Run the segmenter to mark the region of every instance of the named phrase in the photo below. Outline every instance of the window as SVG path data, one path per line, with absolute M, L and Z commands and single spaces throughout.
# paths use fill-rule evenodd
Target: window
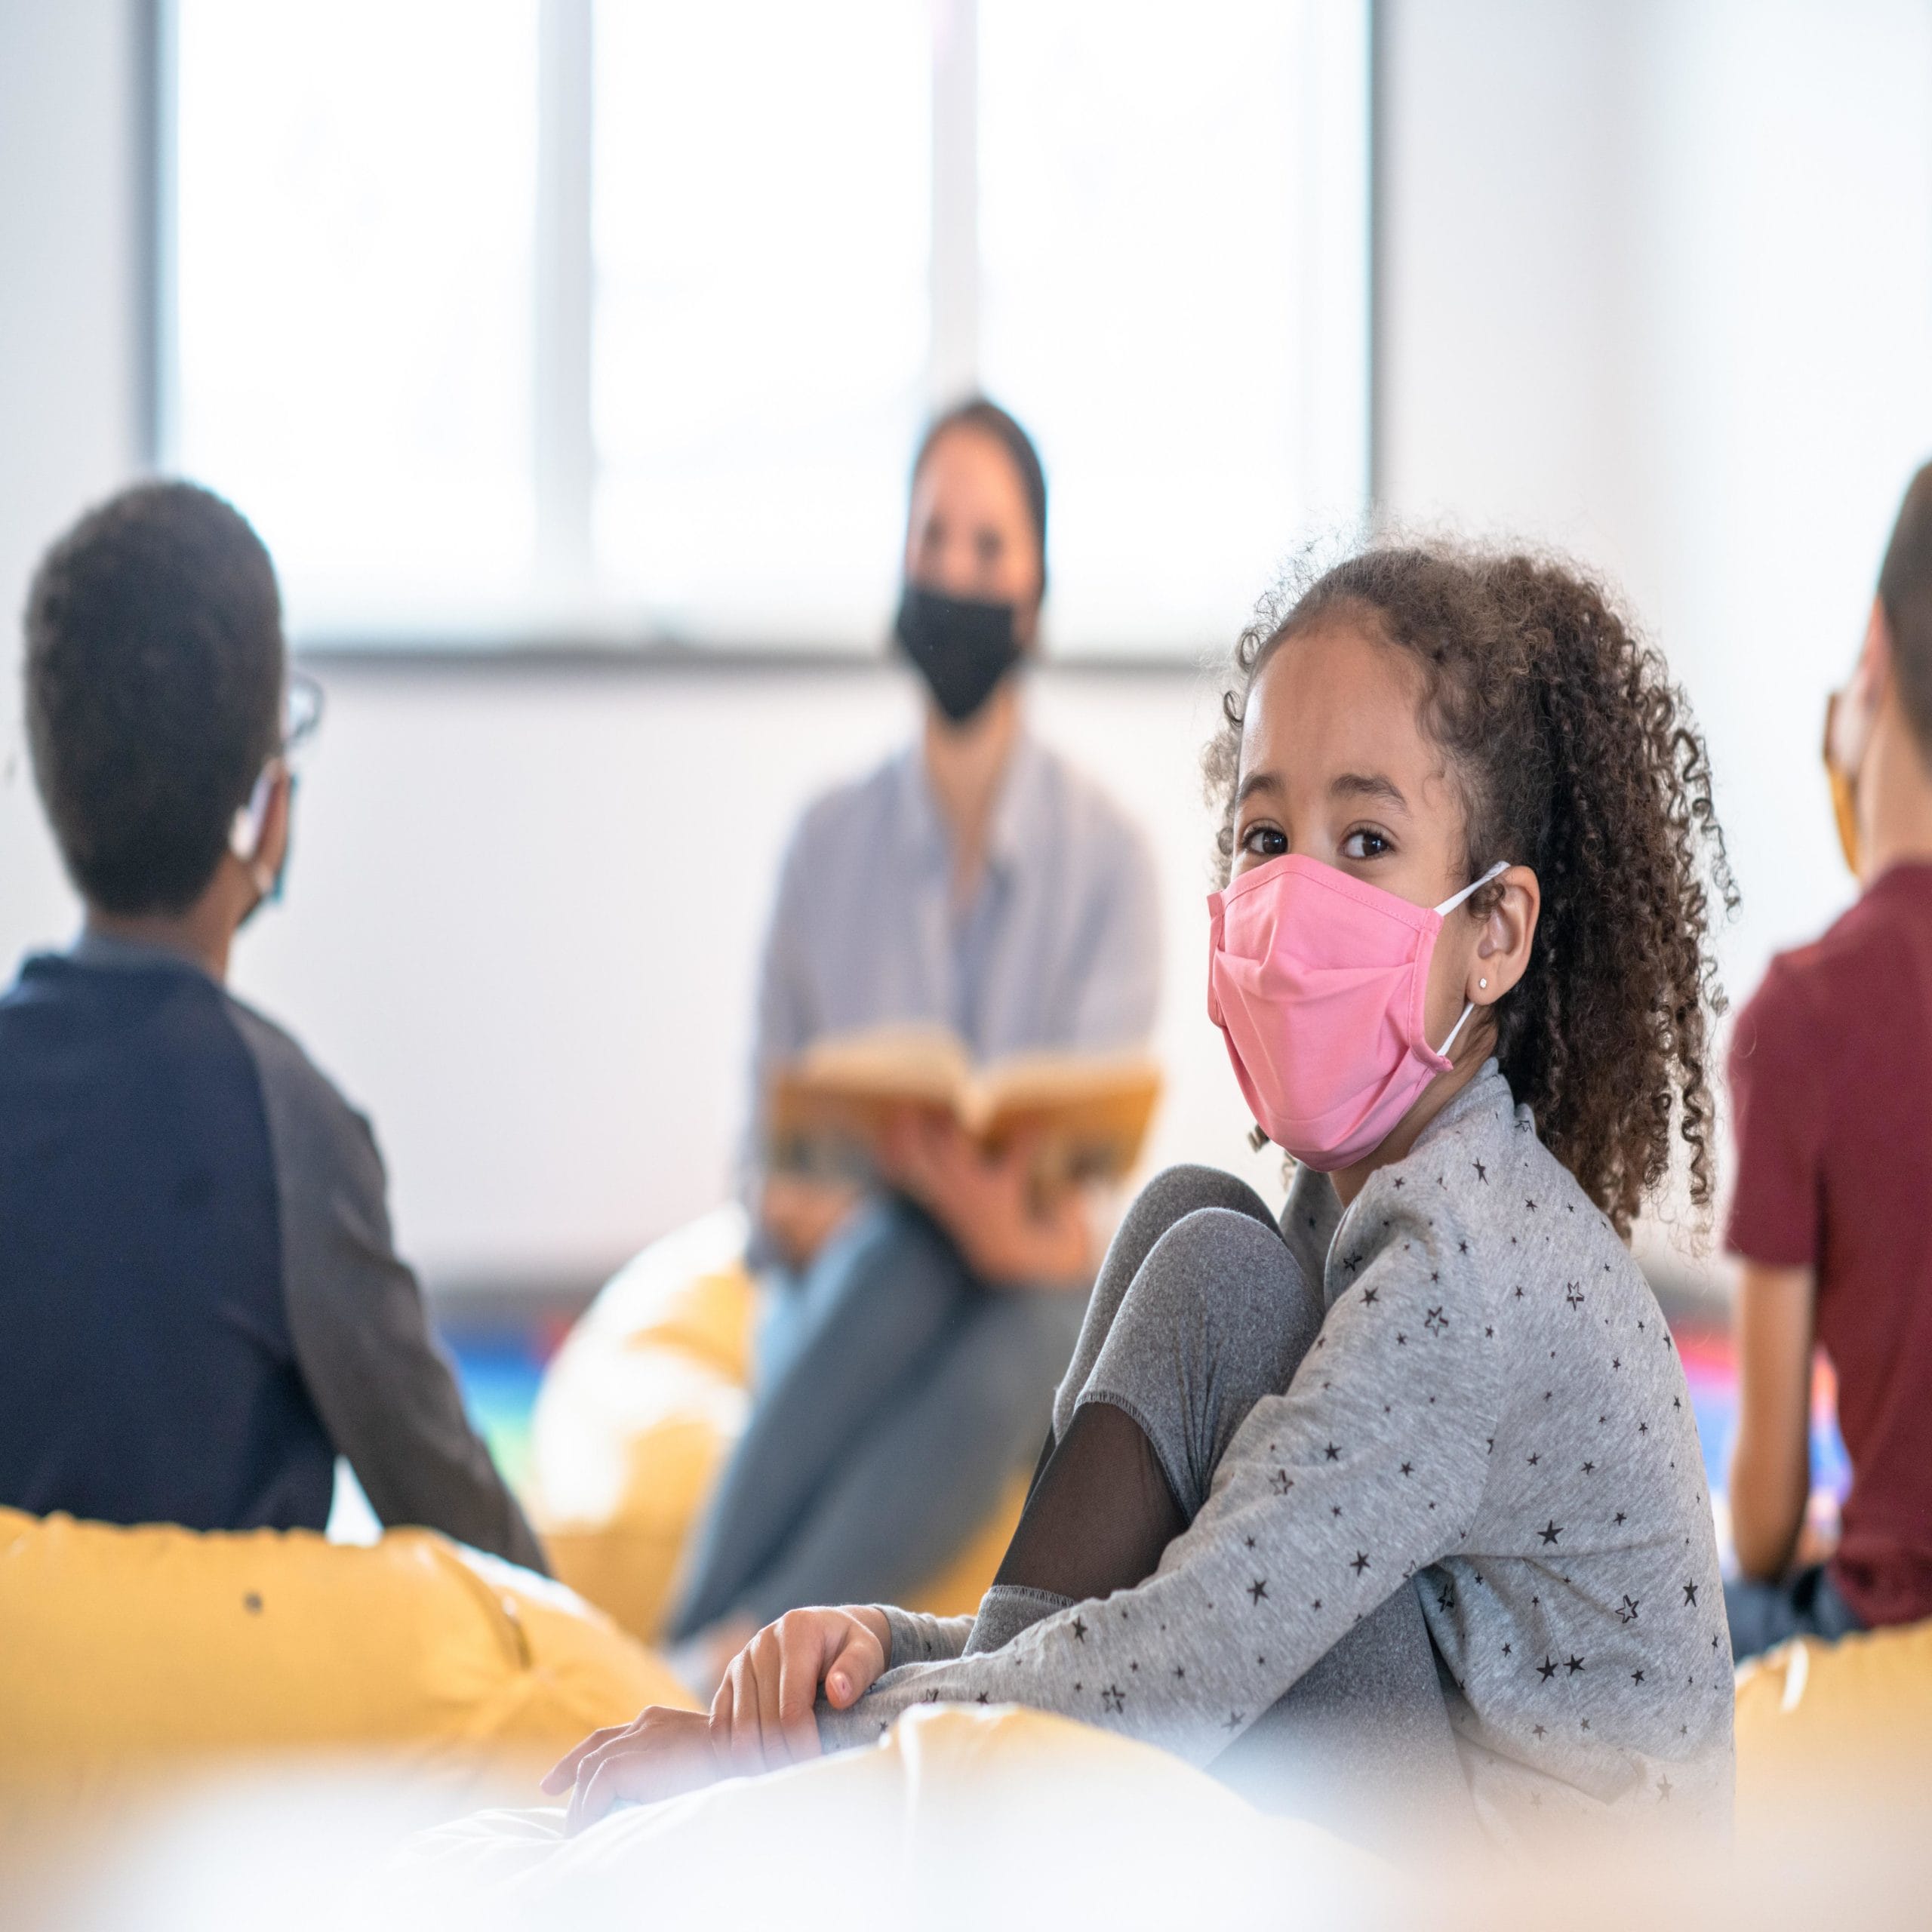
M 1365 0 L 1210 0 L 1188 10 L 1132 0 L 177 0 L 165 10 L 162 460 L 230 494 L 260 526 L 281 563 L 294 626 L 307 641 L 612 640 L 875 650 L 894 597 L 909 456 L 925 416 L 976 385 L 1008 404 L 1040 440 L 1054 494 L 1050 641 L 1062 653 L 1171 654 L 1223 645 L 1278 561 L 1309 534 L 1360 512 L 1367 479 L 1368 81 Z
M 525 595 L 535 534 L 531 458 L 531 275 L 537 102 L 529 82 L 535 0 L 340 0 L 262 7 L 257 0 L 186 0 L 177 8 L 173 256 L 174 366 L 164 460 L 231 495 L 272 545 L 294 616 L 308 627 L 346 632 L 374 623 L 401 632 L 487 620 Z

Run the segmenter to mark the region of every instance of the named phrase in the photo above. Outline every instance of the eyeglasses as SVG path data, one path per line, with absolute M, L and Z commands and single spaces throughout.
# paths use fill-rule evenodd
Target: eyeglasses
M 285 694 L 282 727 L 277 750 L 264 765 L 246 801 L 236 812 L 230 826 L 229 849 L 246 862 L 251 859 L 258 844 L 278 764 L 294 776 L 304 749 L 312 740 L 319 727 L 324 706 L 322 688 L 314 679 L 301 672 L 291 672 Z

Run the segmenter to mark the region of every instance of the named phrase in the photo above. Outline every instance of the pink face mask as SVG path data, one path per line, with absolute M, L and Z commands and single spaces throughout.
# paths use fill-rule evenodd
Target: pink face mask
M 1208 1015 L 1223 1031 L 1236 1077 L 1255 1119 L 1278 1146 L 1318 1171 L 1331 1172 L 1356 1162 L 1382 1142 L 1436 1075 L 1450 1069 L 1449 1049 L 1474 1008 L 1469 1003 L 1439 1050 L 1431 1048 L 1424 1034 L 1424 1002 L 1433 948 L 1445 915 L 1507 868 L 1503 862 L 1435 909 L 1423 908 L 1310 858 L 1290 854 L 1237 876 L 1224 891 L 1211 894 Z

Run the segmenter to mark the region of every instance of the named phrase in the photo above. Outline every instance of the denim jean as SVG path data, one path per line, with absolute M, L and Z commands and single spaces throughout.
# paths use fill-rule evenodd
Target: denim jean
M 992 1287 L 978 1279 L 937 1223 L 910 1202 L 890 1197 L 865 1204 L 801 1275 L 768 1278 L 771 1305 L 758 1341 L 758 1382 L 752 1416 L 708 1510 L 672 1629 L 679 1640 L 727 1616 L 764 1622 L 806 1604 L 898 1600 L 935 1574 L 993 1509 L 1008 1479 L 1030 1462 L 1048 1429 L 1053 1394 L 1078 1334 L 1086 1297 L 1078 1294 Z
M 1836 1588 L 1826 1567 L 1815 1564 L 1781 1582 L 1765 1583 L 1741 1579 L 1725 1583 L 1724 1593 L 1734 1660 L 1740 1662 L 1797 1636 L 1813 1636 L 1831 1641 L 1865 1628 Z

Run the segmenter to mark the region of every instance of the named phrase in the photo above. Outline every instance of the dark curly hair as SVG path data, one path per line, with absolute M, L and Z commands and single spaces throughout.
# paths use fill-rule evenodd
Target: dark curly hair
M 1223 695 L 1224 724 L 1203 758 L 1211 798 L 1223 812 L 1218 842 L 1224 879 L 1232 863 L 1235 787 L 1247 692 L 1271 652 L 1318 620 L 1343 614 L 1417 660 L 1424 675 L 1421 727 L 1445 754 L 1463 808 L 1466 875 L 1473 878 L 1501 858 L 1534 869 L 1543 899 L 1531 962 L 1521 983 L 1493 1008 L 1496 1057 L 1517 1100 L 1531 1107 L 1541 1137 L 1623 1233 L 1671 1165 L 1672 1116 L 1686 1149 L 1692 1202 L 1707 1211 L 1712 1193 L 1708 1027 L 1724 1004 L 1707 942 L 1712 892 L 1729 912 L 1738 900 L 1712 804 L 1708 755 L 1684 697 L 1657 653 L 1640 641 L 1598 582 L 1561 562 L 1531 555 L 1393 542 L 1374 545 L 1264 605 L 1235 654 L 1238 686 Z M 1494 888 L 1469 902 L 1478 915 L 1494 906 Z
M 275 576 L 266 550 L 244 517 L 220 497 L 186 482 L 137 485 L 89 512 L 47 552 L 32 580 L 26 616 L 26 716 L 35 780 L 70 878 L 89 902 L 113 913 L 180 912 L 192 904 L 215 874 L 233 819 L 278 744 L 286 657 Z

